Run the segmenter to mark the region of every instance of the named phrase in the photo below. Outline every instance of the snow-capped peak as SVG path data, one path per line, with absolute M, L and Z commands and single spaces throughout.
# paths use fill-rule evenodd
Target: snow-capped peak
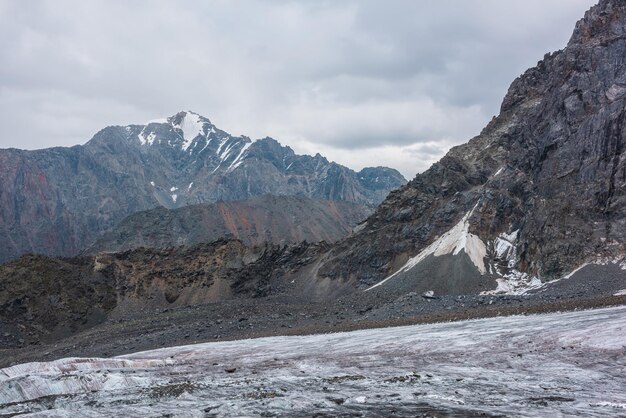
M 183 137 L 182 149 L 187 150 L 197 136 L 205 136 L 207 133 L 207 125 L 210 125 L 210 121 L 207 119 L 193 112 L 180 112 L 185 115 L 178 121 L 171 117 L 171 123 L 173 127 L 182 131 L 182 139 Z
M 182 150 L 187 151 L 198 137 L 203 137 L 207 138 L 215 129 L 209 119 L 191 111 L 182 111 L 166 119 L 156 119 L 148 121 L 138 135 L 137 135 L 142 145 L 152 145 L 156 142 L 161 143 L 159 128 L 154 126 L 155 124 L 160 125 L 165 125 L 166 129 L 170 129 L 179 136 L 182 141 L 168 139 L 167 143 L 171 145 L 179 144 Z

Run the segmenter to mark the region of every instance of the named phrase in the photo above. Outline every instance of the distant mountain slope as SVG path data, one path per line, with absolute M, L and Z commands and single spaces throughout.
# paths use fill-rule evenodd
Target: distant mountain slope
M 181 112 L 169 118 L 140 125 L 107 127 L 99 132 L 84 146 L 27 151 L 12 149 L 0 150 L 0 235 L 0 263 L 29 251 L 51 255 L 69 255 L 77 253 L 130 214 L 160 206 L 174 208 L 201 203 L 211 203 L 222 200 L 239 200 L 264 194 L 299 195 L 318 199 L 339 200 L 374 206 L 384 199 L 389 191 L 407 182 L 396 170 L 385 168 L 367 168 L 358 173 L 320 156 L 296 155 L 291 149 L 270 138 L 253 141 L 246 137 L 234 137 L 216 127 L 207 119 L 192 112 Z
M 171 210 L 162 207 L 133 214 L 124 220 L 116 227 L 99 238 L 86 252 L 92 253 L 103 251 L 120 251 L 141 247 L 159 248 L 183 245 L 190 246 L 204 242 L 211 242 L 224 237 L 232 237 L 240 240 L 247 245 L 259 245 L 265 242 L 280 244 L 291 244 L 303 241 L 314 242 L 324 241 L 334 242 L 348 235 L 357 224 L 365 219 L 372 211 L 368 206 L 342 201 L 326 201 L 310 199 L 300 196 L 281 196 L 266 195 L 241 201 L 229 201 L 212 204 L 194 205 Z
M 479 136 L 452 150 L 428 170 L 418 175 L 404 187 L 391 193 L 359 231 L 334 247 L 318 274 L 320 278 L 352 282 L 364 289 L 388 277 L 382 287 L 417 291 L 436 288 L 447 293 L 496 289 L 508 292 L 521 292 L 540 285 L 540 281 L 561 278 L 585 263 L 621 263 L 626 256 L 626 31 L 626 0 L 601 0 L 578 23 L 565 50 L 550 54 L 513 82 L 502 104 L 500 115 L 492 120 Z

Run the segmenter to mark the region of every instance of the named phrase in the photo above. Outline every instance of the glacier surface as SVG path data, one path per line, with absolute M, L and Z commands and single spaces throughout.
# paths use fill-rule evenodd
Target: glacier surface
M 4 414 L 31 414 L 35 416 L 92 416 L 153 416 L 158 413 L 173 416 L 257 416 L 262 413 L 284 415 L 309 415 L 313 413 L 332 415 L 407 415 L 434 413 L 462 415 L 551 416 L 561 415 L 612 416 L 626 414 L 626 306 L 593 310 L 528 316 L 518 316 L 295 337 L 275 337 L 174 347 L 109 358 L 69 358 L 50 362 L 21 364 L 0 370 L 0 412 Z

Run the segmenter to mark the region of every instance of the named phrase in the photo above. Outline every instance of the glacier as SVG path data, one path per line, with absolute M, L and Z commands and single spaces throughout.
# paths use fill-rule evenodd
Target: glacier
M 517 316 L 305 336 L 274 337 L 173 347 L 108 358 L 68 358 L 49 362 L 20 364 L 0 370 L 0 413 L 31 416 L 135 416 L 155 415 L 180 416 L 337 415 L 402 415 L 433 414 L 467 416 L 481 415 L 530 416 L 613 416 L 626 414 L 626 333 L 626 306 L 591 310 L 526 316 Z

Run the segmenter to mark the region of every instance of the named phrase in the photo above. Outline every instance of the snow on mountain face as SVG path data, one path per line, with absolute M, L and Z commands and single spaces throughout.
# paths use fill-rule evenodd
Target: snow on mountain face
M 247 199 L 265 194 L 306 196 L 313 199 L 338 200 L 373 206 L 381 202 L 390 191 L 407 182 L 396 170 L 379 167 L 369 169 L 370 174 L 381 178 L 377 186 L 360 180 L 353 170 L 331 162 L 320 156 L 297 155 L 293 150 L 270 138 L 254 140 L 244 136 L 234 136 L 216 127 L 208 119 L 187 110 L 165 119 L 153 120 L 144 125 L 110 126 L 101 130 L 83 146 L 32 151 L 0 150 L 0 189 L 7 201 L 24 202 L 24 205 L 0 204 L 0 233 L 8 244 L 0 248 L 0 263 L 30 252 L 51 255 L 75 255 L 130 214 L 160 206 L 171 209 L 194 204 Z
M 146 137 L 144 129 L 138 135 L 138 137 L 142 145 L 151 145 L 153 144 L 155 139 L 156 139 L 156 134 L 153 132 L 149 133 Z
M 183 118 L 180 124 L 173 124 L 173 126 L 181 130 L 183 135 L 183 141 L 182 149 L 187 150 L 193 141 L 197 137 L 206 135 L 206 131 L 207 125 L 211 124 L 206 122 L 200 116 L 194 113 L 187 112 Z
M 472 210 L 467 213 L 455 226 L 423 250 L 417 255 L 409 260 L 406 264 L 393 274 L 382 281 L 366 290 L 375 288 L 394 278 L 400 274 L 410 270 L 431 255 L 436 257 L 448 254 L 457 255 L 462 251 L 464 251 L 481 274 L 485 274 L 486 270 L 484 260 L 486 253 L 486 247 L 482 240 L 477 236 L 469 232 L 469 220 L 478 205 L 478 202 Z
M 227 170 L 228 171 L 232 170 L 238 167 L 242 163 L 244 154 L 246 151 L 252 144 L 251 142 L 247 142 L 242 148 L 237 156 L 234 160 L 230 165 Z
M 626 409 L 626 376 L 619 366 L 624 364 L 626 308 L 622 307 L 529 316 L 518 316 L 294 337 L 276 337 L 173 347 L 110 358 L 70 358 L 50 362 L 22 364 L 0 370 L 0 409 L 7 414 L 37 413 L 66 417 L 79 415 L 176 416 L 257 416 L 262 411 L 269 415 L 380 416 L 618 416 Z
M 179 145 L 183 151 L 188 151 L 198 137 L 202 137 L 208 140 L 210 134 L 215 133 L 215 128 L 209 120 L 196 113 L 189 111 L 184 111 L 166 119 L 158 119 L 147 122 L 141 131 L 137 135 L 142 145 L 153 145 L 155 141 L 165 139 L 170 146 Z M 178 137 L 179 141 L 172 142 L 172 138 L 168 135 L 166 139 L 163 134 L 159 135 L 154 125 L 159 125 L 161 133 L 168 132 L 166 133 L 174 132 Z
M 417 255 L 409 259 L 403 266 L 380 282 L 366 289 L 368 291 L 391 282 L 395 279 L 402 278 L 406 281 L 406 274 L 413 275 L 416 286 L 420 281 L 421 272 L 415 273 L 410 272 L 419 267 L 429 256 L 440 257 L 446 255 L 458 256 L 463 251 L 481 275 L 488 275 L 494 278 L 497 285 L 495 289 L 481 292 L 482 295 L 495 295 L 499 294 L 522 295 L 544 288 L 548 285 L 570 278 L 588 265 L 605 265 L 614 264 L 619 265 L 622 270 L 626 270 L 626 257 L 598 259 L 584 263 L 567 274 L 552 280 L 543 282 L 537 277 L 520 271 L 516 268 L 518 261 L 517 243 L 519 230 L 515 230 L 510 233 L 502 233 L 494 240 L 486 240 L 486 244 L 480 237 L 469 232 L 471 216 L 477 208 L 477 203 L 455 226 L 441 236 Z
M 415 256 L 411 258 L 398 270 L 375 285 L 370 287 L 366 291 L 379 287 L 392 280 L 407 275 L 412 275 L 411 271 L 417 268 L 430 256 L 439 257 L 446 255 L 458 256 L 463 252 L 468 258 L 481 276 L 489 275 L 494 278 L 497 284 L 496 289 L 481 292 L 481 294 L 502 294 L 521 295 L 540 288 L 544 285 L 537 277 L 521 272 L 515 268 L 518 261 L 516 243 L 519 230 L 508 233 L 502 233 L 493 241 L 488 240 L 484 241 L 477 235 L 470 232 L 470 218 L 479 206 L 479 201 L 471 211 L 467 212 L 459 222 Z M 419 282 L 420 273 L 416 273 L 415 282 Z M 445 264 L 451 261 L 440 261 Z
M 482 292 L 482 294 L 507 294 L 520 295 L 539 288 L 544 285 L 539 278 L 530 275 L 526 273 L 521 272 L 515 268 L 518 262 L 516 242 L 520 230 L 516 230 L 508 234 L 503 232 L 491 243 L 492 253 L 489 262 L 489 273 L 495 275 L 497 286 L 495 290 Z

